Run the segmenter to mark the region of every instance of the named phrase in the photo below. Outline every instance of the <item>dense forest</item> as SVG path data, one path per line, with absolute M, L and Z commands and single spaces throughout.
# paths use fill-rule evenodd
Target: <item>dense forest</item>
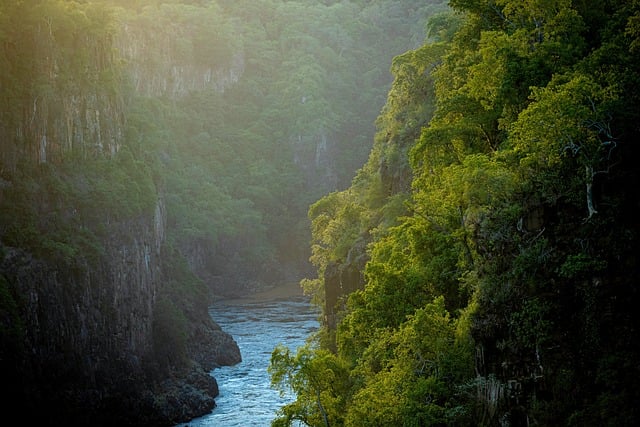
M 274 387 L 295 393 L 297 399 L 279 410 L 273 425 L 346 426 L 631 426 L 640 416 L 638 319 L 638 245 L 640 101 L 640 6 L 639 0 L 24 0 L 0 2 L 0 371 L 6 420 L 15 416 L 42 425 L 171 425 L 211 411 L 218 386 L 208 373 L 217 366 L 239 362 L 238 345 L 212 321 L 207 309 L 213 297 L 244 295 L 278 283 L 298 282 L 322 309 L 322 330 L 296 351 L 275 347 L 269 368 Z
M 434 15 L 429 20 L 424 44 L 393 58 L 394 82 L 376 122 L 377 129 L 371 154 L 347 189 L 333 192 L 311 205 L 313 263 L 318 275 L 301 283 L 323 309 L 323 329 L 295 353 L 281 346 L 273 351 L 270 370 L 274 387 L 296 392 L 297 400 L 281 408 L 273 425 L 346 426 L 632 426 L 640 419 L 638 316 L 634 313 L 639 305 L 639 208 L 640 2 L 633 0 L 450 0 L 451 11 Z
M 392 80 L 389 68 L 392 56 L 422 44 L 425 17 L 445 7 L 443 2 L 399 2 L 233 1 L 130 1 L 102 0 L 87 2 L 33 0 L 2 5 L 2 123 L 2 171 L 8 183 L 15 174 L 31 175 L 22 167 L 45 163 L 53 168 L 84 165 L 94 170 L 93 161 L 125 158 L 137 164 L 140 183 L 127 167 L 116 167 L 124 182 L 113 181 L 88 204 L 128 216 L 162 194 L 168 210 L 169 239 L 188 259 L 192 268 L 220 293 L 241 293 L 282 280 L 298 280 L 302 272 L 308 272 L 308 205 L 326 193 L 348 187 L 355 172 L 367 158 L 375 130 L 373 125 Z M 74 236 L 57 236 L 53 239 L 63 244 Z M 116 186 L 131 181 L 138 183 L 123 190 Z
M 168 425 L 210 411 L 218 388 L 208 372 L 215 367 L 240 361 L 237 344 L 210 319 L 207 305 L 217 296 L 236 296 L 312 275 L 309 206 L 328 193 L 348 189 L 357 170 L 366 162 L 374 140 L 376 121 L 393 81 L 391 58 L 424 43 L 426 18 L 447 9 L 446 1 L 184 0 L 23 0 L 0 2 L 0 367 L 9 413 L 27 410 L 40 425 Z

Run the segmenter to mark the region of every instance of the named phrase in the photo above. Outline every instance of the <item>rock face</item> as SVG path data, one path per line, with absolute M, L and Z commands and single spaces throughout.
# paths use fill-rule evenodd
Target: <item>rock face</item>
M 245 60 L 242 50 L 233 37 L 234 29 L 221 20 L 221 16 L 212 8 L 195 8 L 184 5 L 162 5 L 156 9 L 150 8 L 143 13 L 133 16 L 122 15 L 118 18 L 121 23 L 113 43 L 126 65 L 126 72 L 136 93 L 145 97 L 166 97 L 178 99 L 194 91 L 214 90 L 222 92 L 228 87 L 237 83 L 244 72 Z
M 167 424 L 206 413 L 213 408 L 218 385 L 207 373 L 216 366 L 232 364 L 241 361 L 237 344 L 210 319 L 205 304 L 189 316 L 201 317 L 191 322 L 190 331 L 192 345 L 188 346 L 187 367 L 167 369 L 165 361 L 158 360 L 154 340 L 154 321 L 156 298 L 166 274 L 161 264 L 164 234 L 163 208 L 159 202 L 153 217 L 112 224 L 103 257 L 95 264 L 71 272 L 50 264 L 21 249 L 2 247 L 0 253 L 2 304 L 0 366 L 16 402 L 61 423 L 69 424 L 114 425 Z
M 208 60 L 187 66 L 195 55 L 176 57 L 184 48 L 169 52 L 162 64 L 147 64 L 143 53 L 150 38 L 117 25 L 121 22 L 100 2 L 13 2 L 0 5 L 3 31 L 0 35 L 0 171 L 0 376 L 3 380 L 5 417 L 29 415 L 29 420 L 44 425 L 171 425 L 211 411 L 218 386 L 209 373 L 214 367 L 240 362 L 237 344 L 213 322 L 208 312 L 209 300 L 197 294 L 191 273 L 174 268 L 181 260 L 166 242 L 166 212 L 150 173 L 127 154 L 127 113 L 131 100 L 130 83 L 143 95 L 179 96 L 191 89 L 222 89 L 243 73 L 243 57 L 226 55 L 228 67 Z M 175 26 L 161 33 L 165 40 L 173 41 Z M 129 37 L 129 47 L 116 44 Z M 130 164 L 116 164 L 126 157 Z M 69 177 L 62 178 L 64 164 Z M 137 203 L 148 196 L 150 203 Z

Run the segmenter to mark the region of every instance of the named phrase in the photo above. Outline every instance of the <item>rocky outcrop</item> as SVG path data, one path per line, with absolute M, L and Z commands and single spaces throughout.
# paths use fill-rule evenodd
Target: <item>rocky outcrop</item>
M 333 261 L 327 264 L 323 278 L 325 298 L 325 305 L 324 310 L 325 316 L 324 323 L 327 328 L 331 330 L 335 330 L 340 312 L 346 309 L 346 300 L 349 295 L 357 290 L 363 289 L 365 284 L 364 275 L 365 264 L 368 260 L 366 249 L 368 241 L 365 237 L 360 237 L 353 245 L 344 261 L 340 262 Z
M 124 13 L 119 18 L 119 28 L 115 38 L 115 47 L 126 64 L 126 72 L 136 94 L 147 97 L 166 97 L 177 99 L 196 91 L 214 90 L 221 92 L 238 81 L 244 72 L 245 60 L 241 47 L 236 44 L 239 39 L 233 37 L 234 29 L 222 19 L 221 14 L 211 7 L 195 7 L 184 5 L 161 5 L 157 8 L 151 7 L 134 16 Z
M 167 273 L 163 269 L 162 258 L 164 231 L 163 206 L 159 203 L 152 218 L 143 218 L 111 224 L 109 237 L 104 243 L 104 255 L 94 264 L 88 262 L 73 269 L 54 265 L 19 248 L 1 247 L 0 255 L 1 291 L 0 367 L 15 400 L 52 420 L 69 425 L 88 423 L 95 425 L 138 425 L 150 422 L 157 425 L 166 425 L 206 413 L 213 408 L 218 386 L 208 372 L 216 366 L 238 363 L 240 356 L 236 343 L 213 322 L 207 311 L 207 301 L 189 315 L 201 317 L 190 321 L 190 344 L 187 348 L 186 362 L 168 364 L 159 358 L 154 337 L 157 296 Z
M 29 410 L 30 420 L 42 425 L 170 425 L 205 413 L 213 407 L 218 385 L 208 373 L 217 366 L 237 363 L 241 358 L 236 342 L 213 322 L 208 312 L 208 299 L 180 286 L 192 280 L 191 274 L 172 267 L 181 261 L 166 242 L 166 214 L 162 199 L 152 209 L 157 192 L 150 173 L 129 151 L 136 141 L 126 138 L 127 114 L 131 99 L 128 82 L 137 87 L 139 95 L 180 96 L 192 89 L 222 89 L 242 73 L 243 57 L 227 56 L 225 61 L 212 61 L 218 55 L 180 57 L 181 48 L 149 59 L 146 42 L 179 42 L 170 29 L 148 36 L 144 27 L 129 31 L 124 18 L 115 16 L 111 7 L 98 2 L 14 2 L 0 5 L 3 29 L 0 39 L 0 181 L 0 376 L 4 381 L 6 417 Z M 190 19 L 205 19 L 195 10 Z M 191 40 L 203 50 L 208 45 Z M 200 32 L 182 35 L 187 40 Z
M 111 35 L 108 31 L 91 33 L 74 26 L 64 27 L 65 19 L 53 19 L 52 14 L 74 14 L 71 10 L 57 10 L 41 11 L 45 15 L 40 18 L 23 10 L 24 5 L 18 5 L 8 16 L 16 25 L 9 27 L 1 40 L 7 49 L 0 50 L 0 60 L 3 64 L 3 72 L 0 79 L 0 169 L 14 170 L 20 161 L 35 163 L 57 162 L 72 153 L 78 158 L 111 157 L 118 151 L 124 140 L 126 121 L 124 113 L 126 105 L 126 93 L 121 90 L 122 71 L 111 47 Z M 90 22 L 88 26 L 104 25 L 104 19 L 95 18 L 101 22 Z M 24 33 L 15 28 L 25 28 Z

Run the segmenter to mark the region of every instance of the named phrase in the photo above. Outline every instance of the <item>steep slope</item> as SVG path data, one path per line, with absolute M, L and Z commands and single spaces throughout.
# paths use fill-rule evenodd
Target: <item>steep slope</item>
M 1 96 L 0 261 L 0 367 L 4 381 L 6 414 L 23 418 L 25 409 L 30 420 L 46 425 L 168 425 L 204 413 L 213 407 L 217 386 L 207 372 L 219 365 L 238 363 L 240 355 L 234 340 L 213 323 L 208 313 L 208 292 L 189 270 L 181 267 L 181 260 L 167 242 L 167 214 L 158 179 L 147 164 L 133 155 L 124 132 L 131 96 L 127 93 L 126 78 L 112 44 L 116 33 L 111 10 L 100 5 L 47 1 L 4 5 L 0 7 L 3 74 L 0 83 Z
M 273 353 L 271 369 L 274 383 L 297 392 L 298 400 L 282 408 L 278 425 L 290 425 L 299 417 L 314 425 L 413 425 L 526 426 L 530 425 L 631 426 L 638 418 L 638 320 L 634 314 L 640 298 L 635 276 L 638 269 L 638 124 L 639 2 L 615 1 L 450 1 L 457 14 L 435 16 L 430 25 L 434 37 L 422 47 L 396 58 L 395 81 L 380 122 L 381 126 L 369 162 L 347 190 L 324 197 L 311 207 L 314 258 L 319 277 L 306 282 L 325 307 L 325 328 L 315 341 L 292 355 L 282 348 Z

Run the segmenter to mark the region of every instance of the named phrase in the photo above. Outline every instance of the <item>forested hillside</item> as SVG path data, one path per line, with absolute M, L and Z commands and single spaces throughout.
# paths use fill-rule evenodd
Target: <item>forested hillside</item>
M 640 52 L 640 5 L 637 1 L 505 0 L 450 0 L 453 11 L 430 18 L 425 44 L 393 59 L 394 82 L 378 120 L 374 147 L 349 188 L 321 198 L 309 208 L 313 235 L 312 258 L 318 276 L 302 283 L 323 308 L 324 329 L 295 354 L 281 346 L 273 352 L 270 369 L 274 386 L 295 391 L 298 400 L 283 407 L 274 425 L 347 426 L 425 426 L 429 425 L 492 426 L 632 426 L 638 421 L 640 400 L 637 384 L 640 377 L 637 308 L 640 301 L 636 277 L 639 271 L 638 167 Z
M 346 188 L 369 152 L 375 130 L 374 124 L 392 80 L 389 70 L 392 57 L 423 42 L 425 17 L 445 7 L 442 1 L 417 1 L 335 2 L 262 0 L 254 1 L 184 2 L 120 2 L 124 8 L 116 12 L 123 29 L 115 41 L 125 61 L 125 68 L 137 95 L 128 116 L 130 142 L 139 155 L 159 164 L 168 208 L 170 240 L 188 260 L 192 270 L 218 294 L 239 294 L 284 281 L 297 281 L 309 271 L 309 226 L 306 214 L 310 203 L 329 192 Z
M 54 425 L 167 425 L 210 411 L 218 388 L 208 372 L 214 367 L 240 361 L 237 344 L 214 324 L 207 311 L 213 295 L 242 295 L 285 281 L 298 281 L 309 270 L 309 204 L 331 191 L 346 189 L 371 149 L 377 116 L 393 79 L 389 71 L 392 57 L 423 43 L 425 18 L 445 8 L 444 1 L 413 1 L 151 0 L 28 0 L 0 2 L 0 369 L 8 395 L 6 408 L 34 413 L 36 423 Z

